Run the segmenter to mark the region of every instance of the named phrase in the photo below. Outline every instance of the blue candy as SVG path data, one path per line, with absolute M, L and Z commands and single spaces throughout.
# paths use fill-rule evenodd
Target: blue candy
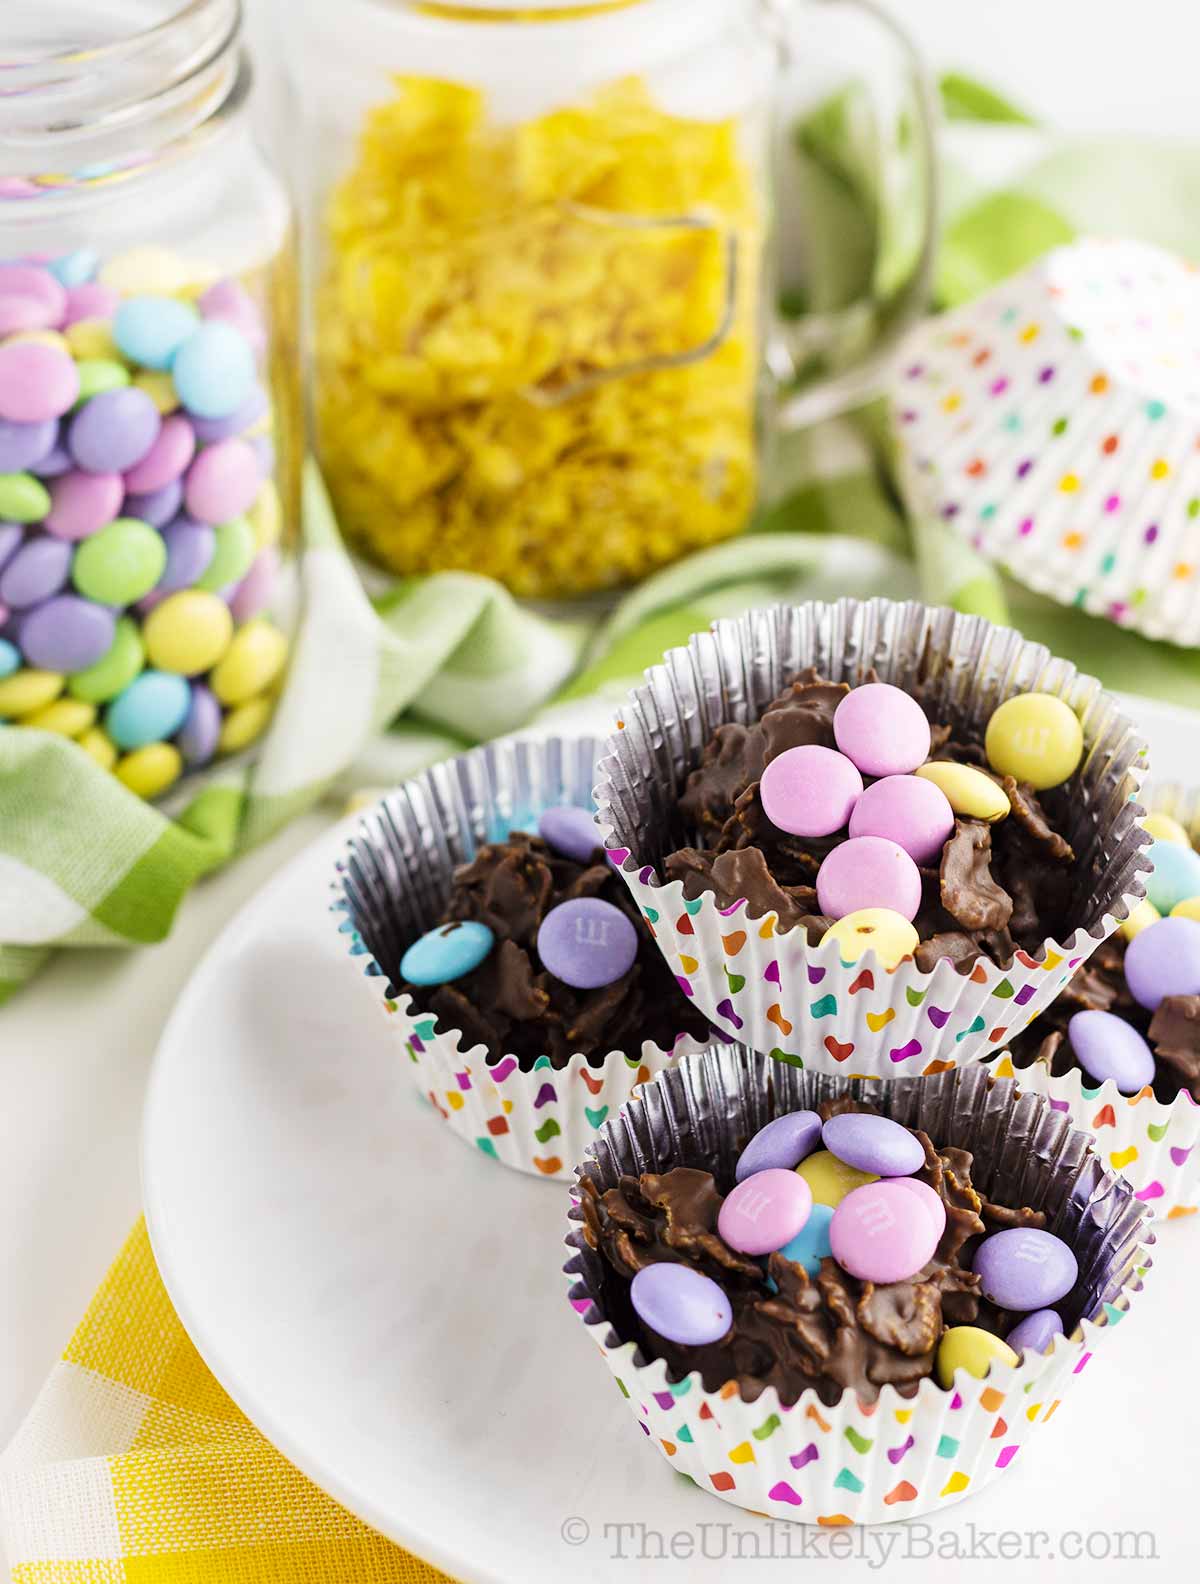
M 1149 855 L 1155 871 L 1145 881 L 1148 898 L 1162 915 L 1168 915 L 1179 902 L 1200 896 L 1200 854 L 1181 844 L 1158 839 L 1151 844 Z
M 155 295 L 129 297 L 119 305 L 113 323 L 113 335 L 119 349 L 128 360 L 150 369 L 162 371 L 169 368 L 178 350 L 196 331 L 200 321 L 197 312 L 191 305 L 173 298 Z
M 190 709 L 191 695 L 187 680 L 181 676 L 148 669 L 134 679 L 109 705 L 105 715 L 105 729 L 120 749 L 129 750 L 172 737 L 182 726 Z
M 831 1254 L 829 1231 L 834 1212 L 833 1207 L 814 1203 L 808 1219 L 803 1228 L 780 1251 L 785 1258 L 803 1266 L 810 1276 L 815 1277 L 819 1272 L 821 1259 Z
M 12 674 L 19 669 L 21 662 L 20 653 L 16 646 L 6 639 L 0 638 L 0 678 L 4 678 Z
M 46 266 L 51 274 L 67 289 L 76 287 L 92 280 L 96 272 L 99 262 L 98 255 L 92 249 L 78 249 L 55 259 Z
M 254 354 L 249 342 L 234 326 L 219 320 L 209 320 L 201 324 L 178 349 L 170 366 L 177 394 L 188 412 L 204 419 L 224 418 L 235 412 L 248 400 L 255 382 Z
M 434 985 L 453 981 L 470 972 L 484 961 L 492 949 L 495 939 L 492 931 L 482 923 L 467 921 L 438 927 L 428 932 L 408 947 L 401 961 L 400 974 L 402 979 L 416 985 Z

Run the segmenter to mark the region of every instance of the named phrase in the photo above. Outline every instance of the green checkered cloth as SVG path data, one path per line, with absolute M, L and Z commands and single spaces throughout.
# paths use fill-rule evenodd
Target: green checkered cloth
M 394 781 L 462 747 L 544 715 L 569 725 L 574 702 L 597 694 L 619 696 L 663 652 L 712 620 L 755 604 L 851 594 L 917 595 L 1017 625 L 1113 685 L 1200 706 L 1200 654 L 1153 643 L 1032 595 L 1001 577 L 939 523 L 907 520 L 887 476 L 878 410 L 792 437 L 776 469 L 768 502 L 746 537 L 689 558 L 643 583 L 612 610 L 551 617 L 522 606 L 488 580 L 459 573 L 405 580 L 372 600 L 344 548 L 315 470 L 306 477 L 301 614 L 288 679 L 275 719 L 253 763 L 217 767 L 158 805 L 144 805 L 64 739 L 24 728 L 0 727 L 0 1000 L 12 992 L 58 947 L 125 946 L 162 940 L 191 885 L 329 794 Z M 1200 148 L 1144 146 L 1127 137 L 1063 143 L 972 82 L 946 80 L 948 207 L 936 291 L 941 304 L 962 302 L 1081 231 L 1133 234 L 1200 259 Z M 825 305 L 858 296 L 885 265 L 893 242 L 878 198 L 880 161 L 861 141 L 864 117 L 851 89 L 798 128 L 796 151 L 823 206 L 823 279 L 809 285 Z

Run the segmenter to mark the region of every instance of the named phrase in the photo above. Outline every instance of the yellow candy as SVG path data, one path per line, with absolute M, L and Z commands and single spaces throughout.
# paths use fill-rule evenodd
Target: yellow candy
M 149 800 L 162 794 L 177 780 L 182 771 L 183 761 L 179 751 L 172 743 L 158 742 L 146 745 L 124 755 L 115 765 L 115 774 L 127 788 L 141 798 Z
M 172 593 L 149 613 L 143 625 L 143 639 L 150 664 L 162 670 L 189 676 L 199 675 L 214 666 L 228 650 L 233 634 L 233 618 L 226 603 L 216 594 L 194 589 Z
M 218 741 L 218 753 L 231 754 L 240 751 L 256 739 L 266 727 L 274 707 L 274 700 L 268 696 L 261 695 L 233 708 L 224 718 Z
M 264 482 L 255 501 L 247 514 L 253 530 L 257 548 L 261 549 L 277 543 L 281 535 L 283 512 L 278 489 L 273 479 L 268 478 Z
M 1150 813 L 1143 817 L 1141 823 L 1144 830 L 1156 840 L 1161 840 L 1191 847 L 1190 837 L 1182 825 L 1170 815 L 1163 813 Z
M 59 698 L 22 718 L 23 725 L 73 738 L 86 731 L 94 723 L 97 711 L 94 705 L 72 698 Z
M 1126 942 L 1132 941 L 1136 936 L 1151 925 L 1159 921 L 1161 917 L 1158 909 L 1145 897 L 1141 902 L 1137 903 L 1126 920 L 1119 925 L 1119 932 Z
M 1008 816 L 1012 807 L 1003 789 L 985 773 L 973 766 L 943 761 L 932 761 L 919 767 L 914 773 L 937 786 L 945 795 L 956 815 L 994 823 Z
M 287 654 L 287 641 L 282 632 L 263 618 L 248 622 L 236 632 L 225 654 L 213 671 L 210 680 L 211 689 L 221 703 L 230 706 L 245 702 L 269 687 L 283 667 Z
M 180 402 L 170 372 L 144 370 L 135 375 L 132 382 L 134 386 L 149 395 L 159 413 L 165 416 L 178 409 Z
M 1083 754 L 1083 735 L 1081 725 L 1073 710 L 1059 698 L 1043 693 L 1027 693 L 1010 698 L 993 713 L 986 729 L 985 748 L 989 764 L 1000 775 L 1010 775 L 1040 791 L 1060 785 L 1076 771 Z
M 67 327 L 64 337 L 74 357 L 78 359 L 121 361 L 121 355 L 114 340 L 110 321 L 102 319 L 82 319 Z
M 118 750 L 103 728 L 95 726 L 83 733 L 77 740 L 79 746 L 103 769 L 107 771 L 112 770 L 118 758 Z
M 99 282 L 124 296 L 146 294 L 174 294 L 182 292 L 192 279 L 195 271 L 180 256 L 167 248 L 149 245 L 126 250 L 109 258 L 99 272 Z
M 1170 916 L 1192 919 L 1200 922 L 1200 896 L 1183 900 L 1172 908 Z
M 20 718 L 40 709 L 58 697 L 65 685 L 65 677 L 57 673 L 33 669 L 22 669 L 0 681 L 0 720 Z
M 833 940 L 837 942 L 843 963 L 855 963 L 869 950 L 875 951 L 885 969 L 894 969 L 904 958 L 913 955 L 919 943 L 919 936 L 912 924 L 899 913 L 885 908 L 870 908 L 857 910 L 842 917 L 826 931 L 820 944 Z
M 821 1150 L 809 1156 L 795 1169 L 809 1186 L 814 1203 L 835 1208 L 853 1189 L 878 1180 L 878 1176 L 858 1169 L 844 1162 L 827 1150 Z
M 955 1371 L 960 1368 L 976 1378 L 983 1379 L 994 1362 L 1001 1362 L 1016 1366 L 1020 1362 L 1017 1353 L 1001 1338 L 980 1328 L 968 1325 L 952 1326 L 944 1332 L 937 1349 L 936 1368 L 939 1381 L 946 1390 L 953 1389 Z

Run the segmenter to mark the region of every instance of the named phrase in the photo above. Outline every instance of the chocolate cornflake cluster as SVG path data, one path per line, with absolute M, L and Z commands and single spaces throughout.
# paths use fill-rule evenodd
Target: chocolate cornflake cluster
M 543 1054 L 559 1069 L 578 1051 L 598 1066 L 611 1050 L 637 1056 L 648 1039 L 668 1051 L 682 1032 L 703 1040 L 710 1037 L 708 1023 L 682 993 L 621 881 L 597 847 L 593 862 L 584 864 L 559 855 L 538 837 L 518 830 L 502 843 L 485 845 L 454 874 L 450 895 L 438 925 L 474 920 L 489 927 L 497 945 L 477 969 L 451 982 L 430 986 L 401 983 L 417 1010 L 434 1016 L 441 1030 L 462 1030 L 464 1049 L 482 1042 L 493 1062 L 506 1053 L 515 1055 L 525 1071 Z M 639 931 L 638 953 L 631 969 L 615 982 L 593 990 L 576 990 L 544 971 L 535 946 L 539 928 L 548 910 L 568 900 L 596 896 L 622 909 Z
M 753 1402 L 770 1385 L 776 1388 L 784 1405 L 793 1405 L 807 1388 L 815 1389 L 823 1402 L 833 1406 L 846 1388 L 868 1403 L 890 1382 L 904 1397 L 914 1395 L 921 1380 L 933 1372 L 937 1344 L 947 1326 L 968 1324 L 1005 1336 L 1020 1316 L 996 1308 L 979 1293 L 979 1278 L 970 1268 L 974 1237 L 1012 1227 L 1044 1228 L 1045 1213 L 1029 1208 L 1011 1209 L 984 1200 L 971 1183 L 972 1154 L 959 1148 L 937 1148 L 923 1131 L 912 1130 L 925 1151 L 926 1165 L 914 1176 L 938 1192 L 947 1210 L 946 1226 L 932 1260 L 910 1280 L 880 1285 L 850 1276 L 829 1254 L 815 1277 L 777 1251 L 763 1263 L 729 1248 L 717 1231 L 718 1213 L 732 1182 L 721 1184 L 707 1171 L 687 1167 L 621 1178 L 619 1185 L 602 1192 L 587 1176 L 582 1179 L 584 1236 L 604 1260 L 601 1305 L 622 1340 L 635 1340 L 650 1358 L 662 1357 L 675 1381 L 696 1369 L 710 1392 L 736 1380 L 742 1399 Z M 718 1282 L 730 1300 L 734 1318 L 728 1333 L 718 1342 L 701 1346 L 678 1345 L 649 1330 L 634 1312 L 628 1286 L 640 1269 L 663 1260 L 685 1263 Z M 817 1107 L 823 1120 L 840 1112 L 871 1109 L 844 1097 Z
M 1123 970 L 1126 942 L 1118 934 L 1106 940 L 1076 971 L 1057 999 L 1010 1043 L 1010 1053 L 1016 1067 L 1025 1069 L 1039 1059 L 1047 1063 L 1056 1077 L 1079 1067 L 1066 1034 L 1071 1016 L 1082 1010 L 1100 1010 L 1117 1015 L 1137 1029 L 1148 1042 L 1155 1057 L 1154 1095 L 1167 1105 L 1184 1089 L 1200 1104 L 1200 995 L 1168 995 L 1153 1014 L 1141 1006 L 1128 990 Z
M 705 747 L 701 765 L 691 773 L 677 807 L 693 843 L 665 857 L 666 878 L 680 882 L 689 901 L 711 891 L 724 908 L 745 897 L 751 918 L 777 913 L 780 929 L 802 928 L 815 946 L 835 920 L 820 914 L 815 886 L 820 862 L 847 837 L 801 838 L 779 830 L 766 816 L 758 790 L 764 767 L 785 750 L 809 744 L 834 748 L 833 715 L 850 687 L 825 680 L 810 667 L 777 697 L 754 725 L 731 723 L 718 727 Z M 1074 852 L 1065 837 L 1067 788 L 1038 794 L 1029 786 L 989 770 L 981 738 L 956 739 L 950 727 L 933 722 L 930 759 L 968 764 L 988 774 L 1008 795 L 1012 813 L 994 825 L 959 817 L 937 867 L 922 868 L 923 902 L 913 922 L 921 941 L 914 959 L 926 973 L 945 957 L 966 973 L 982 954 L 1006 968 L 1019 948 L 1036 954 L 1045 938 L 1062 939 L 1078 922 L 1070 916 L 1078 885 Z

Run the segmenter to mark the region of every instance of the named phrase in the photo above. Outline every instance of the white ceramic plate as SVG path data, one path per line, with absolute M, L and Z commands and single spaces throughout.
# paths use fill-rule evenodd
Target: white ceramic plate
M 289 1459 L 367 1522 L 461 1580 L 529 1584 L 728 1579 L 731 1557 L 759 1554 L 754 1581 L 796 1580 L 804 1559 L 825 1558 L 821 1579 L 865 1578 L 881 1544 L 896 1543 L 887 1570 L 927 1581 L 961 1575 L 955 1561 L 930 1562 L 922 1544 L 983 1548 L 969 1577 L 1011 1584 L 1012 1564 L 990 1559 L 997 1531 L 1046 1534 L 1029 1542 L 1060 1573 L 1094 1576 L 1095 1561 L 1065 1562 L 1064 1531 L 1097 1532 L 1101 1556 L 1112 1530 L 1145 1530 L 1176 1578 L 1197 1558 L 1192 1513 L 1196 1388 L 1190 1360 L 1200 1293 L 1194 1225 L 1165 1228 L 1148 1288 L 1119 1343 L 997 1486 L 929 1523 L 845 1534 L 755 1520 L 681 1480 L 643 1440 L 565 1300 L 561 1266 L 567 1190 L 510 1173 L 459 1143 L 415 1093 L 385 1022 L 364 1000 L 327 913 L 329 872 L 351 822 L 345 822 L 300 856 L 234 920 L 197 969 L 164 1033 L 148 1097 L 143 1144 L 144 1195 L 151 1236 L 165 1283 L 192 1337 L 223 1386 Z M 1198 718 L 1141 707 L 1166 776 L 1182 775 L 1200 750 Z

